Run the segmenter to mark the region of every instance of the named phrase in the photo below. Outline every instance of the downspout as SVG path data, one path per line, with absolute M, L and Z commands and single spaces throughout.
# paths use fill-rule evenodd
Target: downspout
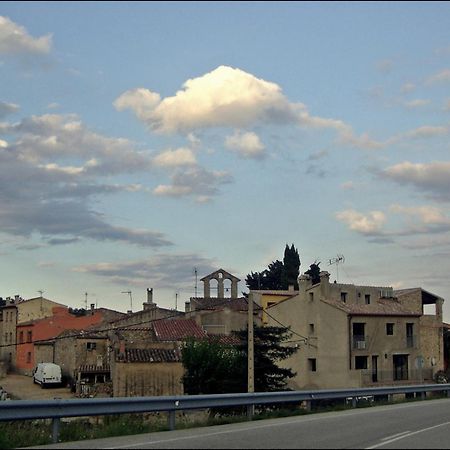
M 348 318 L 348 327 L 349 345 L 349 370 L 352 370 L 352 342 L 351 323 L 352 317 L 349 313 Z

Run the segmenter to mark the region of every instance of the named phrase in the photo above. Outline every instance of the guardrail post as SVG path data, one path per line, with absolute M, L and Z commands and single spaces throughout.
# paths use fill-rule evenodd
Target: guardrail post
M 421 400 L 425 400 L 426 398 L 426 392 L 421 392 Z
M 60 419 L 58 418 L 53 418 L 52 421 L 52 443 L 56 444 L 56 442 L 57 444 L 59 439 L 60 425 Z
M 352 397 L 352 408 L 356 408 L 357 404 L 357 400 L 356 397 Z
M 168 422 L 169 430 L 171 431 L 175 430 L 176 426 L 176 412 L 174 411 L 169 411 L 168 414 Z
M 247 417 L 250 422 L 253 418 L 255 411 L 255 405 L 253 404 L 247 406 Z

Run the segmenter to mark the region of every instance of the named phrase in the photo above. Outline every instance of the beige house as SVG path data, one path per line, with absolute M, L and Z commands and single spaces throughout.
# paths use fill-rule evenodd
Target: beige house
M 443 299 L 420 288 L 395 291 L 391 287 L 358 286 L 350 284 L 329 284 L 329 272 L 320 272 L 320 283 L 313 285 L 309 276 L 303 274 L 299 280 L 299 293 L 268 308 L 268 324 L 276 326 L 278 321 L 290 327 L 294 334 L 292 339 L 298 341 L 299 351 L 283 364 L 298 373 L 291 383 L 293 389 L 340 388 L 431 382 L 435 373 L 443 368 L 442 319 L 442 309 Z M 424 315 L 424 305 L 434 305 L 434 310 Z M 255 293 L 254 298 L 257 303 L 261 294 Z

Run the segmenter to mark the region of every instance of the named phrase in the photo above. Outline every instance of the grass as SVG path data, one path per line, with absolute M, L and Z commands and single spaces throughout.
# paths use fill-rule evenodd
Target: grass
M 168 430 L 167 414 L 142 413 L 140 414 L 127 414 L 62 420 L 61 422 L 59 442 L 63 442 L 156 432 Z M 5 449 L 48 444 L 52 442 L 52 430 L 51 419 L 7 422 L 0 422 L 0 449 Z M 311 411 L 298 407 L 291 407 L 269 410 L 257 410 L 253 419 L 260 420 L 294 416 L 325 412 L 340 411 L 352 409 L 351 405 L 344 402 L 334 402 L 327 405 L 313 406 Z M 183 429 L 243 422 L 248 420 L 246 415 L 211 416 L 206 413 L 182 414 L 177 415 L 176 428 Z M 357 408 L 421 401 L 420 397 L 392 401 L 358 402 Z M 442 398 L 442 396 L 436 395 L 427 396 L 427 400 Z

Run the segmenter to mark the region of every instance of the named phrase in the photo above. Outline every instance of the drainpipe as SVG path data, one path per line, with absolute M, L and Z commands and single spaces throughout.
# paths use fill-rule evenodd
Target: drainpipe
M 349 370 L 353 369 L 352 368 L 352 342 L 351 323 L 352 317 L 350 314 L 348 317 L 348 326 L 349 344 Z

